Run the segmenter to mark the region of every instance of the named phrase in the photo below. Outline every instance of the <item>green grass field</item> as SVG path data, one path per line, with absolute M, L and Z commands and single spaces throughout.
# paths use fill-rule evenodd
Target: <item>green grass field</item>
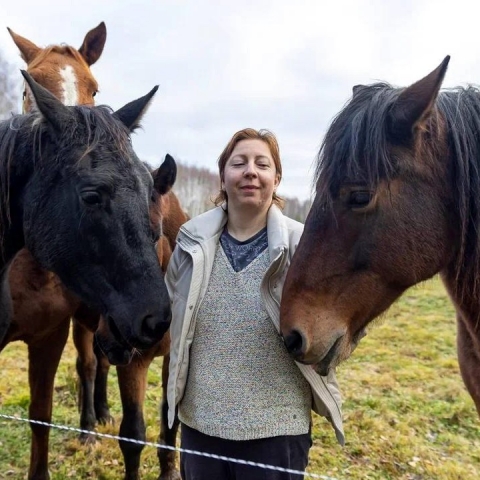
M 333 431 L 323 418 L 314 417 L 313 442 L 308 472 L 331 476 L 337 479 L 467 480 L 480 478 L 480 421 L 460 377 L 456 356 L 456 329 L 453 309 L 439 280 L 435 279 L 409 291 L 390 310 L 381 323 L 373 327 L 349 360 L 338 369 L 337 374 L 343 394 L 346 443 L 344 448 L 337 446 Z M 56 430 L 51 433 L 50 468 L 52 479 L 87 478 L 110 480 L 122 478 L 123 462 L 117 441 L 102 439 L 94 447 L 83 447 L 73 433 Z M 26 349 L 20 342 L 8 346 L 0 356 L 0 413 L 26 417 L 29 403 Z M 0 479 L 24 479 L 28 468 L 30 432 L 27 424 L 0 419 Z M 53 422 L 77 427 L 75 353 L 70 341 L 61 362 L 56 381 Z M 147 438 L 155 442 L 158 435 L 158 409 L 160 394 L 161 357 L 150 369 L 146 406 Z M 142 456 L 142 480 L 156 480 L 159 473 L 155 448 L 146 447 Z M 110 381 L 111 410 L 118 425 L 122 416 L 115 373 L 113 368 Z M 100 432 L 117 434 L 117 426 L 99 427 Z

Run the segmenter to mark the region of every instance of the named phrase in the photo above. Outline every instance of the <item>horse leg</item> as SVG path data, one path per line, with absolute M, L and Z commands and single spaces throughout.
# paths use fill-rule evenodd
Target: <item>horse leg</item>
M 460 369 L 463 380 L 476 406 L 479 416 L 480 416 L 480 379 L 479 375 L 480 369 L 480 352 L 479 343 L 474 341 L 463 320 L 458 314 L 457 316 L 457 325 L 458 329 L 457 336 L 457 351 Z
M 123 417 L 121 422 L 119 435 L 123 437 L 135 439 L 142 441 L 146 441 L 146 430 L 143 413 L 143 407 L 145 396 L 148 368 L 153 358 L 148 358 L 148 351 L 145 351 L 142 357 L 134 357 L 131 363 L 127 365 L 117 367 L 118 379 L 123 411 Z M 138 480 L 139 476 L 140 458 L 144 445 L 137 444 L 130 442 L 120 441 L 119 443 L 124 458 L 125 468 L 125 480 Z
M 13 310 L 9 285 L 8 276 L 9 267 L 3 266 L 3 271 L 0 271 L 0 344 L 5 336 L 10 326 L 13 314 Z
M 51 335 L 38 344 L 28 346 L 29 356 L 29 374 L 30 396 L 29 419 L 46 422 L 51 422 L 54 379 L 63 350 L 67 341 L 70 323 L 70 318 L 66 318 Z M 28 480 L 46 480 L 50 478 L 48 471 L 48 457 L 49 427 L 31 424 L 32 436 L 30 466 Z
M 162 372 L 162 398 L 160 410 L 161 426 L 158 444 L 176 447 L 176 439 L 179 426 L 179 421 L 177 417 L 172 428 L 168 429 L 168 413 L 167 390 L 169 371 L 169 355 L 165 355 L 163 359 Z M 159 461 L 161 474 L 157 480 L 180 480 L 180 474 L 175 465 L 176 457 L 176 451 L 163 448 L 158 448 L 157 453 Z
M 93 431 L 95 428 L 96 421 L 94 405 L 94 388 L 96 375 L 97 359 L 93 350 L 93 333 L 89 330 L 76 319 L 73 319 L 73 339 L 77 352 L 76 369 L 80 380 L 79 385 L 79 393 L 78 397 L 80 414 L 80 428 L 84 430 Z M 84 444 L 95 444 L 96 438 L 94 434 L 80 433 L 79 438 L 80 442 Z
M 114 423 L 114 419 L 110 413 L 107 397 L 107 383 L 110 364 L 108 360 L 99 347 L 95 343 L 94 347 L 94 351 L 97 361 L 97 365 L 95 378 L 94 399 L 94 406 L 96 419 L 100 424 L 105 425 L 108 423 Z

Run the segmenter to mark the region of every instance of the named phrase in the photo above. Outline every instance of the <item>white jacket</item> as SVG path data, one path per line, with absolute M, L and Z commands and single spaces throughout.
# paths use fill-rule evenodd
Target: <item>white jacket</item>
M 177 239 L 177 245 L 170 260 L 166 276 L 166 282 L 172 303 L 172 310 L 170 364 L 167 396 L 169 408 L 168 421 L 171 429 L 174 421 L 176 409 L 184 394 L 188 375 L 190 347 L 194 337 L 196 313 L 207 288 L 219 239 L 227 220 L 227 215 L 221 206 L 200 215 L 185 223 L 180 229 Z M 271 263 L 261 283 L 261 295 L 267 312 L 278 331 L 281 294 L 287 270 L 303 230 L 303 225 L 283 215 L 278 207 L 273 204 L 268 213 L 267 224 L 268 246 Z M 298 367 L 311 386 L 313 398 L 313 410 L 328 419 L 334 428 L 338 442 L 344 446 L 344 438 L 341 408 L 341 398 L 334 372 L 325 377 L 319 375 L 309 366 L 297 363 Z

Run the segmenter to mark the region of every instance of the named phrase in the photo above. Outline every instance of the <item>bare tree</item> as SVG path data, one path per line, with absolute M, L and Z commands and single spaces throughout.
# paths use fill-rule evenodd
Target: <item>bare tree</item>
M 186 212 L 192 217 L 196 216 L 214 207 L 212 200 L 218 192 L 219 185 L 218 184 L 217 175 L 206 168 L 186 165 L 180 161 L 177 161 L 177 166 L 178 172 L 174 190 Z
M 11 63 L 8 62 L 3 52 L 0 49 L 0 119 L 6 119 L 13 113 L 18 113 L 18 102 L 19 98 L 18 93 L 18 86 L 21 81 L 20 72 L 15 72 L 14 67 Z

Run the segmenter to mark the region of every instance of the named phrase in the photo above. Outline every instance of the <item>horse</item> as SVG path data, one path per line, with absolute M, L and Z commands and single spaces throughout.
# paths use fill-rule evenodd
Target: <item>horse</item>
M 281 305 L 281 330 L 286 346 L 296 360 L 313 366 L 321 376 L 350 356 L 365 333 L 367 325 L 384 312 L 409 288 L 439 273 L 456 310 L 458 331 L 457 346 L 461 375 L 480 416 L 480 311 L 478 307 L 480 296 L 480 155 L 480 89 L 474 86 L 441 89 L 449 61 L 448 55 L 439 66 L 424 78 L 406 88 L 395 88 L 385 83 L 354 86 L 352 97 L 334 119 L 325 136 L 317 158 L 315 177 L 316 194 L 305 224 L 305 228 L 286 276 Z
M 128 365 L 117 366 L 118 383 L 121 396 L 123 415 L 119 432 L 120 437 L 136 439 L 142 441 L 146 441 L 146 430 L 143 413 L 143 408 L 146 392 L 148 368 L 155 357 L 163 356 L 162 373 L 162 400 L 160 408 L 160 417 L 161 421 L 159 441 L 162 445 L 175 447 L 179 423 L 177 418 L 172 428 L 168 428 L 168 419 L 167 389 L 169 370 L 170 337 L 167 332 L 162 340 L 155 346 L 134 357 Z M 74 316 L 73 337 L 78 354 L 77 361 L 77 370 L 80 380 L 80 429 L 90 431 L 94 430 L 97 421 L 102 424 L 112 421 L 107 400 L 107 380 L 110 364 L 105 356 L 93 343 L 93 333 L 97 327 L 98 317 L 92 316 L 81 311 L 77 311 Z M 176 241 L 176 237 L 181 226 L 188 218 L 174 192 L 170 189 L 167 194 L 160 197 L 159 209 L 161 213 L 162 235 L 157 245 L 157 254 L 163 271 L 165 272 Z M 141 454 L 144 446 L 130 442 L 120 441 L 120 447 L 124 458 L 125 470 L 124 480 L 138 480 Z M 157 454 L 160 466 L 159 480 L 174 480 L 181 479 L 175 465 L 175 451 L 159 447 Z M 80 434 L 80 440 L 85 443 L 94 442 L 94 436 L 89 434 Z M 151 175 L 157 175 L 155 170 Z M 167 154 L 165 161 L 169 158 Z
M 79 350 L 79 358 L 91 349 L 93 333 L 99 326 L 99 313 L 84 304 L 64 286 L 56 275 L 41 268 L 26 248 L 22 249 L 13 260 L 9 276 L 9 281 L 14 307 L 14 317 L 5 339 L 0 345 L 0 351 L 11 341 L 24 340 L 29 348 L 30 418 L 50 422 L 52 411 L 53 383 L 61 355 L 67 340 L 71 316 L 75 317 L 74 328 L 74 338 L 78 347 L 78 329 L 85 331 L 90 345 Z M 87 33 L 79 51 L 69 46 L 50 46 L 42 50 L 32 42 L 8 29 L 23 58 L 27 63 L 27 70 L 41 84 L 49 89 L 64 104 L 81 101 L 92 106 L 98 85 L 91 72 L 89 66 L 96 62 L 102 53 L 106 38 L 106 28 L 103 22 Z M 179 228 L 173 220 L 173 206 L 180 206 L 173 192 L 167 193 L 174 181 L 176 169 L 174 160 L 169 156 L 158 171 L 152 172 L 156 187 L 154 191 L 155 200 L 150 207 L 150 215 L 154 217 L 153 225 L 163 224 L 162 235 L 157 250 L 162 260 L 162 265 L 166 266 L 167 249 L 160 247 L 164 241 L 165 235 L 173 241 Z M 48 478 L 48 444 L 49 428 L 33 426 L 32 433 L 31 459 L 29 478 Z M 175 478 L 175 452 L 163 449 L 158 452 L 163 478 Z M 170 430 L 166 427 L 166 420 L 162 418 L 161 441 L 174 447 L 177 428 Z M 128 375 L 135 379 L 135 365 L 144 364 L 146 356 L 142 354 L 143 362 L 139 362 L 138 357 L 133 357 L 132 368 L 125 367 Z M 169 337 L 167 333 L 162 340 L 159 355 L 169 351 Z M 35 106 L 24 91 L 24 111 L 31 111 Z M 168 221 L 159 221 L 158 211 L 172 211 Z M 128 390 L 122 397 L 128 398 L 129 390 L 121 385 L 134 385 L 133 381 L 119 381 L 121 390 Z M 168 376 L 168 360 L 167 356 L 163 376 L 165 389 Z M 74 72 L 68 77 L 70 83 L 65 82 L 65 71 Z M 158 344 L 145 352 L 158 352 Z M 85 330 L 84 325 L 94 325 L 93 331 Z M 128 412 L 121 424 L 129 424 Z M 99 353 L 102 362 L 109 364 L 104 355 Z M 93 403 L 87 401 L 89 390 L 83 398 L 86 404 Z M 132 393 L 136 395 L 140 392 L 135 389 Z
M 92 331 L 98 328 L 99 318 L 97 310 L 89 308 L 67 289 L 53 273 L 41 269 L 36 263 L 32 263 L 28 251 L 24 249 L 14 259 L 18 274 L 10 279 L 15 314 L 11 326 L 0 346 L 0 352 L 11 341 L 23 341 L 28 344 L 29 358 L 28 368 L 31 400 L 28 417 L 47 422 L 51 422 L 54 379 L 62 352 L 67 341 L 71 317 L 74 315 L 82 321 L 81 326 L 92 325 Z M 151 174 L 154 181 L 154 189 L 150 209 L 150 221 L 154 226 L 163 224 L 163 212 L 169 210 L 173 193 L 170 189 L 175 179 L 176 166 L 173 158 L 167 156 L 161 166 Z M 31 457 L 28 479 L 48 479 L 48 450 L 49 428 L 32 425 Z M 134 368 L 122 367 L 127 373 L 127 378 L 119 380 L 121 391 L 132 392 L 137 391 L 137 395 L 141 395 L 138 384 L 142 385 L 142 376 L 137 374 L 138 366 L 144 365 L 146 356 L 142 355 L 135 355 L 131 362 Z M 175 455 L 170 451 L 163 450 L 158 452 L 161 459 L 162 474 L 175 475 Z M 160 355 L 169 351 L 170 338 L 167 332 L 158 344 L 146 350 L 147 356 L 150 352 L 159 351 Z M 165 245 L 165 235 L 166 229 L 162 227 L 162 233 L 157 245 L 157 252 L 162 252 L 164 262 L 168 253 L 161 245 Z M 175 445 L 176 429 L 171 440 L 168 436 L 170 431 L 163 426 L 161 436 L 169 445 Z M 129 410 L 124 406 L 127 411 L 122 424 L 130 425 L 128 414 Z M 28 272 L 29 278 L 25 277 L 21 272 Z M 121 394 L 123 404 L 125 394 Z M 166 367 L 168 375 L 168 356 Z
M 103 51 L 107 35 L 105 23 L 101 22 L 98 26 L 88 31 L 78 50 L 68 45 L 52 45 L 45 48 L 41 48 L 31 41 L 17 34 L 7 27 L 8 31 L 19 50 L 22 58 L 27 64 L 27 72 L 41 85 L 52 93 L 65 105 L 93 105 L 99 87 L 97 82 L 91 73 L 90 66 L 96 63 Z M 23 96 L 23 112 L 30 112 L 34 106 L 31 98 L 24 89 Z
M 115 112 L 105 107 L 66 107 L 22 70 L 38 109 L 37 114 L 17 115 L 0 124 L 0 266 L 1 278 L 0 341 L 4 336 L 13 315 L 8 283 L 8 269 L 16 253 L 25 245 L 42 267 L 56 273 L 67 287 L 89 305 L 100 310 L 105 319 L 97 340 L 107 353 L 114 349 L 148 348 L 162 338 L 170 323 L 170 300 L 161 272 L 152 266 L 158 264 L 152 240 L 159 236 L 149 223 L 147 199 L 153 189 L 153 182 L 148 171 L 136 156 L 130 142 L 130 132 L 136 127 L 158 88 L 153 88 L 147 95 L 131 102 Z M 137 292 L 145 289 L 140 298 Z

